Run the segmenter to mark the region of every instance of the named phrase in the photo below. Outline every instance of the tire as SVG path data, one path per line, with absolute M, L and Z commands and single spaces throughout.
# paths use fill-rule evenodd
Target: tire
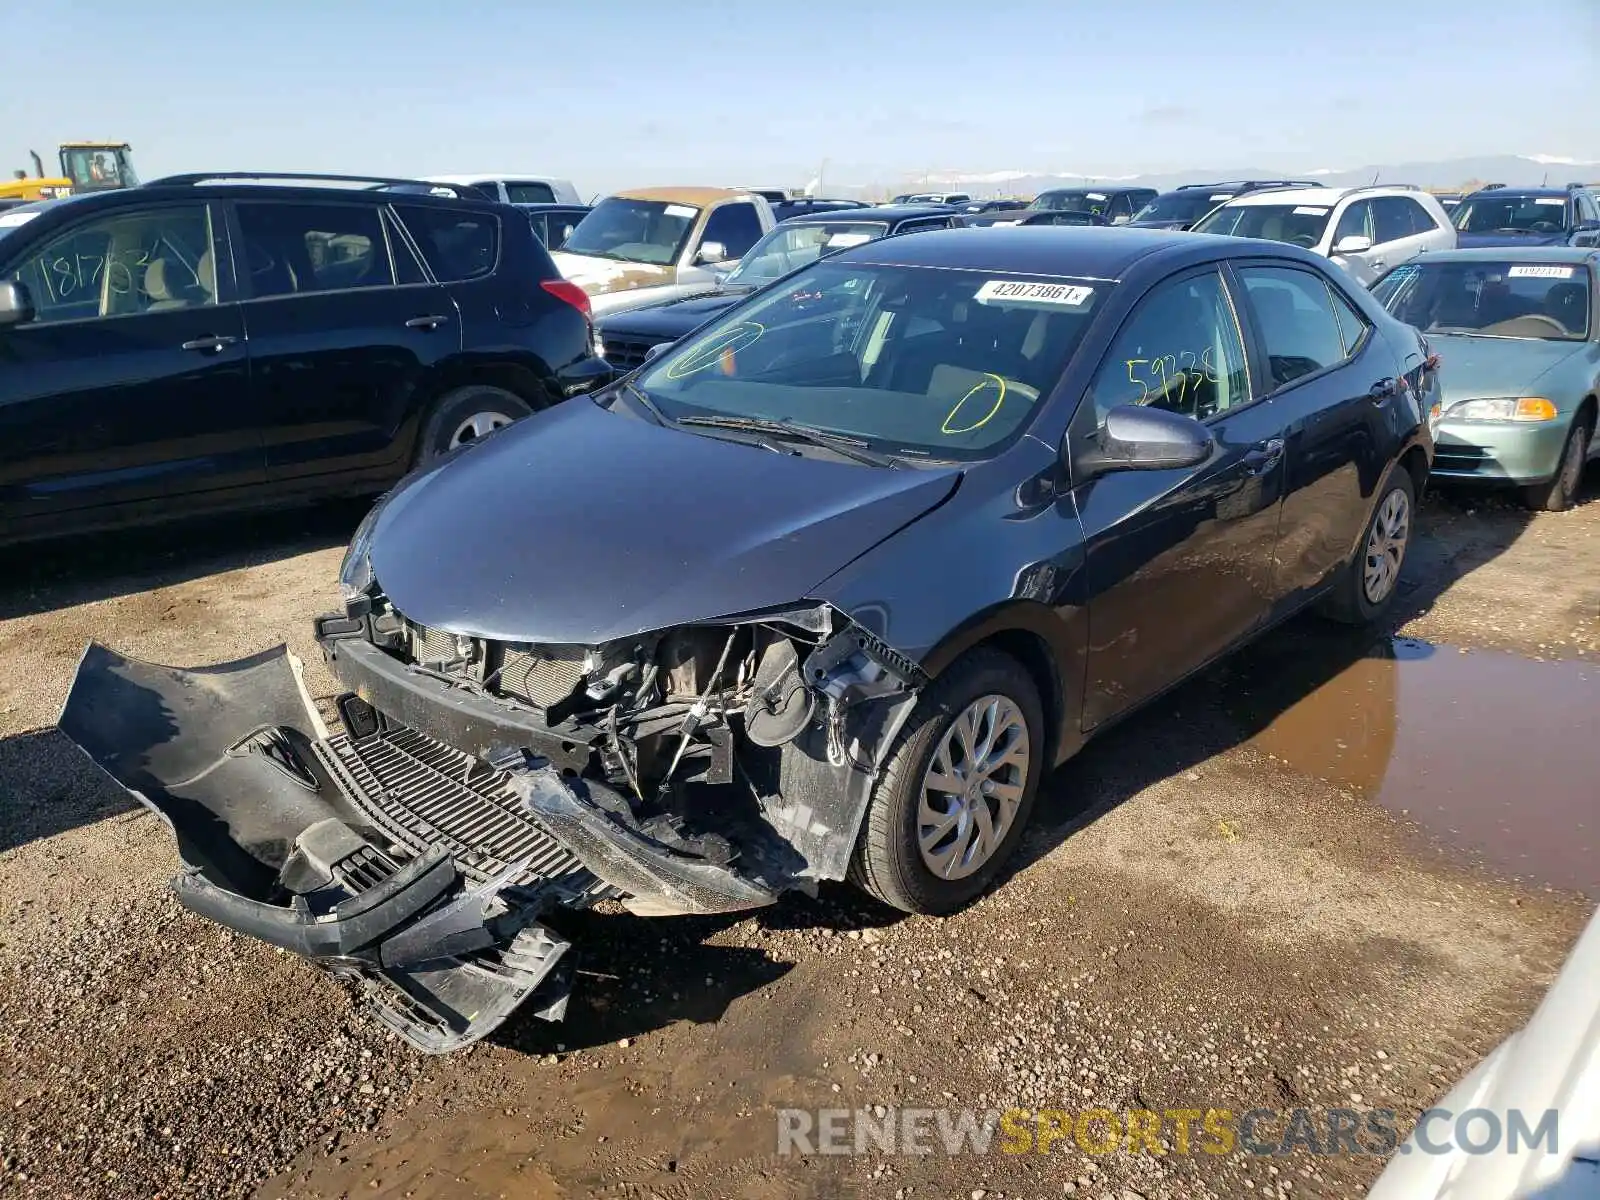
M 874 788 L 848 875 L 853 884 L 890 906 L 912 913 L 942 915 L 957 911 L 987 889 L 1018 846 L 1036 800 L 1045 752 L 1043 708 L 1032 677 L 1014 658 L 983 646 L 957 660 L 926 689 L 892 747 L 885 769 Z M 919 842 L 919 826 L 926 781 L 936 759 L 951 772 L 943 777 L 956 780 L 957 762 L 945 757 L 947 736 L 955 749 L 961 745 L 957 724 L 974 711 L 1001 715 L 1002 736 L 997 745 L 1003 765 L 989 773 L 993 794 L 956 794 L 930 789 L 930 810 L 954 817 L 957 808 L 974 814 L 981 805 L 989 819 L 986 823 L 968 814 L 940 837 L 931 838 L 932 852 L 944 850 L 949 876 L 934 872 Z M 980 832 L 986 825 L 995 838 L 980 861 L 970 850 L 984 849 Z M 976 732 L 980 748 L 985 734 L 993 738 L 992 726 L 979 722 Z M 1022 744 L 1022 762 L 1007 754 Z M 1025 730 L 1025 741 L 1007 730 Z
M 1555 475 L 1546 483 L 1523 488 L 1524 502 L 1529 508 L 1542 511 L 1563 511 L 1572 507 L 1582 482 L 1592 432 L 1585 418 L 1574 423 L 1565 442 Z
M 491 385 L 474 384 L 457 388 L 440 397 L 422 426 L 418 439 L 413 466 L 424 466 L 451 450 L 489 432 L 530 414 L 532 410 L 527 403 L 511 392 Z
M 1355 554 L 1320 607 L 1321 614 L 1343 624 L 1364 625 L 1377 622 L 1393 603 L 1415 523 L 1416 498 L 1414 481 L 1406 468 L 1397 462 L 1385 478 Z M 1394 535 L 1380 531 L 1392 528 L 1397 515 L 1401 521 L 1398 548 L 1394 546 Z M 1374 549 L 1387 560 L 1387 567 L 1375 566 Z M 1368 586 L 1379 582 L 1372 577 L 1369 567 L 1380 573 L 1383 587 Z

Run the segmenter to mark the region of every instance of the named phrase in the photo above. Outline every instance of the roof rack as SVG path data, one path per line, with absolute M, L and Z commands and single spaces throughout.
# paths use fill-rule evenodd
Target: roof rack
M 226 171 L 177 174 L 149 181 L 143 186 L 195 186 L 208 183 L 234 181 L 286 181 L 308 183 L 350 183 L 363 184 L 374 190 L 396 187 L 418 188 L 429 194 L 446 194 L 460 197 L 494 199 L 474 185 L 430 181 L 398 177 L 311 173 L 247 171 Z
M 1477 190 L 1482 191 L 1488 191 L 1506 188 L 1506 186 L 1503 182 L 1492 182 L 1483 185 Z

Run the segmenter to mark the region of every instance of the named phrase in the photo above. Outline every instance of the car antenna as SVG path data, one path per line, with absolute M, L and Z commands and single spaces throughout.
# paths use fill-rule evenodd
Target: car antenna
M 1371 181 L 1368 186 L 1376 186 L 1381 174 L 1381 169 L 1374 173 Z

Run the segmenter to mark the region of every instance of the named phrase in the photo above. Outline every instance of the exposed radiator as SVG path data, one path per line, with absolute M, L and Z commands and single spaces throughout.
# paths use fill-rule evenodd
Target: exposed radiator
M 525 884 L 569 876 L 575 890 L 594 897 L 611 893 L 581 865 L 580 861 L 531 818 L 511 790 L 507 775 L 464 753 L 402 726 L 354 740 L 342 732 L 317 745 L 317 751 L 351 799 L 387 837 L 415 856 L 434 844 L 446 847 L 465 876 L 478 882 L 500 875 L 515 863 L 524 865 L 511 882 Z
M 531 652 L 503 649 L 500 669 L 495 678 L 495 690 L 545 709 L 568 698 L 583 680 L 585 651 L 580 647 L 556 646 L 540 646 Z

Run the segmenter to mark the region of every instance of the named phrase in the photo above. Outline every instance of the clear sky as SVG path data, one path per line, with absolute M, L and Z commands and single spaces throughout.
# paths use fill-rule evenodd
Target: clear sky
M 888 182 L 930 170 L 1104 173 L 1236 166 L 1304 170 L 1511 153 L 1600 160 L 1600 0 L 784 0 L 0 0 L 0 168 L 24 167 L 29 147 L 47 156 L 61 139 L 126 138 L 143 174 L 240 167 L 408 174 L 512 169 L 574 178 L 581 193 L 651 183 L 802 184 L 827 157 L 830 182 Z

